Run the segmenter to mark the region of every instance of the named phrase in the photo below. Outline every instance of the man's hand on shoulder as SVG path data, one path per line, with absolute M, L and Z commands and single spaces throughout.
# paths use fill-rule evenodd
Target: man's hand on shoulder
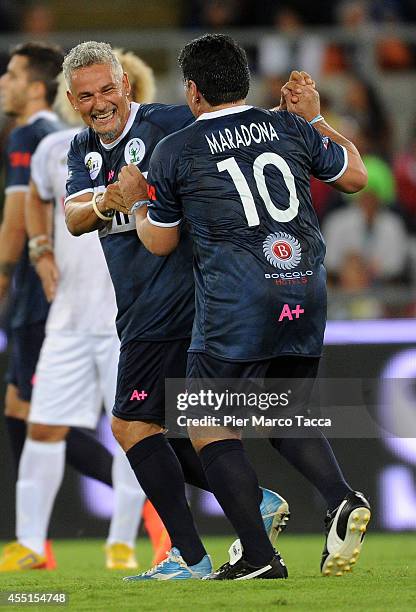
M 118 176 L 118 181 L 123 198 L 125 206 L 130 210 L 133 204 L 141 200 L 148 200 L 147 184 L 146 180 L 138 168 L 134 164 L 130 164 L 123 167 Z

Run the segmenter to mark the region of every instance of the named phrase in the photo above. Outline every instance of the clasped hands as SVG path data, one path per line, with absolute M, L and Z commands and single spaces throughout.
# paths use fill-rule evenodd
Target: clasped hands
M 133 163 L 123 167 L 119 173 L 117 182 L 111 184 L 107 186 L 102 202 L 107 210 L 112 209 L 126 214 L 130 214 L 131 208 L 136 201 L 141 200 L 145 200 L 148 198 L 147 189 L 147 182 L 140 170 Z
M 288 82 L 281 88 L 281 97 L 279 110 L 287 110 L 296 114 L 304 118 L 305 120 L 310 121 L 320 114 L 320 101 L 319 94 L 315 87 L 315 82 L 309 74 L 304 71 L 295 71 L 291 72 Z

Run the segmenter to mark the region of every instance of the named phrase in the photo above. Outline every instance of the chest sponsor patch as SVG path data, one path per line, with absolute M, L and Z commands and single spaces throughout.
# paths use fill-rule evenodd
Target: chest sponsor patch
M 138 138 L 134 138 L 129 140 L 125 147 L 124 154 L 125 160 L 127 164 L 139 164 L 145 156 L 146 148 L 144 142 Z
M 84 161 L 85 165 L 89 172 L 91 180 L 94 180 L 98 175 L 102 167 L 103 161 L 101 154 L 97 152 L 91 152 L 86 154 Z

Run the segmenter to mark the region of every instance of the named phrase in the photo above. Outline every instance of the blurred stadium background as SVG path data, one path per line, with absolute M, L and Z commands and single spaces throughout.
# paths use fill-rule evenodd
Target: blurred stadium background
M 0 71 L 4 72 L 10 47 L 24 40 L 41 39 L 59 43 L 67 50 L 82 40 L 101 40 L 136 52 L 156 70 L 158 102 L 182 102 L 182 90 L 175 61 L 180 47 L 194 36 L 207 31 L 229 32 L 244 45 L 250 58 L 253 80 L 249 102 L 268 107 L 278 104 L 280 88 L 293 68 L 305 69 L 316 79 L 322 100 L 322 111 L 329 123 L 353 140 L 364 154 L 369 173 L 369 188 L 361 195 L 345 198 L 322 183 L 312 182 L 314 202 L 328 245 L 329 315 L 323 371 L 328 376 L 378 379 L 380 404 L 379 420 L 386 417 L 380 406 L 388 393 L 391 411 L 404 402 L 416 421 L 416 116 L 414 99 L 416 91 L 416 2 L 412 0 L 301 1 L 243 0 L 94 0 L 46 0 L 42 2 L 0 0 Z M 373 526 L 381 530 L 416 530 L 416 438 L 381 438 L 375 439 L 336 439 L 333 445 L 352 485 L 369 494 L 375 509 Z M 111 490 L 77 476 L 67 468 L 65 484 L 58 497 L 51 529 L 52 537 L 104 536 L 111 509 Z M 291 502 L 293 532 L 321 531 L 324 507 L 318 495 L 262 441 L 250 441 L 248 445 L 262 483 L 279 490 Z M 14 531 L 14 496 L 11 460 L 3 423 L 0 417 L 0 539 L 11 539 Z M 224 533 L 229 529 L 212 497 L 190 490 L 192 504 L 202 533 Z M 7 358 L 7 304 L 0 311 L 0 397 L 4 397 L 3 381 Z M 5 139 L 12 125 L 6 117 L 0 117 L 0 163 Z M 111 446 L 111 435 L 104 420 L 97 434 Z M 406 392 L 397 397 L 394 380 L 406 379 Z

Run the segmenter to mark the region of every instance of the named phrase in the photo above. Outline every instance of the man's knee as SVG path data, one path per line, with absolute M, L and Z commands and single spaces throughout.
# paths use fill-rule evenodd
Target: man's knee
M 140 421 L 127 421 L 114 416 L 113 416 L 111 425 L 113 434 L 115 438 L 122 448 L 126 452 L 133 446 L 147 437 L 160 433 L 164 431 L 163 427 L 155 423 Z
M 212 443 L 229 439 L 241 439 L 241 433 L 236 430 L 232 430 L 225 428 L 217 428 L 216 431 L 209 428 L 197 427 L 188 427 L 188 433 L 195 451 L 199 454 L 204 447 Z
M 33 440 L 43 442 L 58 442 L 65 439 L 70 427 L 65 426 L 58 426 L 35 423 L 30 423 L 28 427 L 28 437 Z
M 5 402 L 5 416 L 26 421 L 29 413 L 30 407 L 30 403 L 21 399 L 18 394 L 18 390 L 15 385 L 9 384 L 6 389 Z

